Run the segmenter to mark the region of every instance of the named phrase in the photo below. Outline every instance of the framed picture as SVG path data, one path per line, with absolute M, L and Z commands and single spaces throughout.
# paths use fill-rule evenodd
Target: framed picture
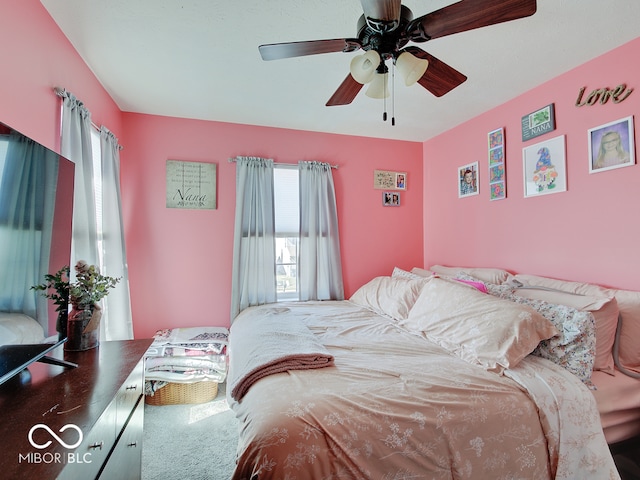
M 374 188 L 378 189 L 393 190 L 406 190 L 407 186 L 407 172 L 398 172 L 378 170 L 374 170 Z
M 521 121 L 522 127 L 522 142 L 526 141 L 554 130 L 555 128 L 555 119 L 554 104 L 550 104 L 542 108 L 522 117 Z
M 499 128 L 488 133 L 488 154 L 489 178 L 490 200 L 498 200 L 506 198 L 505 154 L 504 135 L 504 128 Z
M 216 197 L 216 183 L 217 169 L 215 163 L 193 162 L 174 160 L 166 160 L 166 208 L 206 210 L 217 208 Z
M 457 172 L 458 190 L 458 194 L 459 198 L 471 196 L 480 194 L 479 193 L 478 162 L 475 162 L 459 167 Z
M 565 144 L 565 136 L 564 135 L 542 142 L 523 148 L 524 197 L 529 197 L 562 192 L 566 191 L 567 180 L 566 167 Z
M 589 160 L 589 173 L 595 173 L 623 167 L 631 166 L 635 164 L 635 158 L 633 117 L 632 116 L 617 120 L 588 130 Z
M 386 191 L 382 193 L 382 202 L 383 206 L 400 206 L 400 193 L 396 191 Z

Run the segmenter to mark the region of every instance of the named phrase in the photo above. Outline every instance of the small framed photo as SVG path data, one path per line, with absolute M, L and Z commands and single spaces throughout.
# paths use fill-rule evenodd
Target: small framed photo
M 635 158 L 633 117 L 632 116 L 617 120 L 588 130 L 589 160 L 589 173 L 596 173 L 613 169 L 630 166 L 635 164 Z
M 382 193 L 382 202 L 383 206 L 400 206 L 400 193 L 396 191 L 386 191 Z
M 565 148 L 565 135 L 548 140 L 523 148 L 524 197 L 529 197 L 562 192 L 566 191 L 567 187 L 567 182 Z
M 459 167 L 457 172 L 458 188 L 458 194 L 459 198 L 471 196 L 480 194 L 479 193 L 478 162 L 475 162 Z

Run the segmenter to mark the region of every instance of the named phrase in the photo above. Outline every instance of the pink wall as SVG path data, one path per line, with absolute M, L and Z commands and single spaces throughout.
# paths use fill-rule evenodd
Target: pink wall
M 629 60 L 640 54 L 640 38 L 546 83 L 515 99 L 423 144 L 425 187 L 424 210 L 424 256 L 426 265 L 493 266 L 516 272 L 537 274 L 565 279 L 593 282 L 615 287 L 640 290 L 640 255 L 638 251 L 640 227 L 635 210 L 640 200 L 640 165 L 589 174 L 587 133 L 590 129 L 640 112 L 640 64 Z M 566 135 L 567 192 L 524 198 L 522 148 L 560 135 Z M 488 185 L 487 132 L 500 127 L 505 127 L 508 196 L 504 200 L 490 201 Z M 551 103 L 555 104 L 556 130 L 523 143 L 521 139 L 521 117 Z M 575 107 L 579 91 L 584 86 L 587 92 L 600 87 L 615 87 L 623 82 L 635 90 L 624 102 Z M 457 199 L 456 167 L 479 160 L 480 195 Z
M 135 335 L 139 337 L 149 336 L 157 329 L 171 326 L 228 325 L 230 309 L 235 201 L 235 165 L 227 160 L 238 155 L 263 156 L 284 163 L 295 163 L 299 160 L 320 160 L 341 166 L 334 173 L 339 216 L 345 295 L 349 296 L 362 284 L 377 275 L 389 275 L 395 265 L 407 268 L 422 264 L 422 183 L 421 144 L 192 120 L 124 113 L 125 136 L 122 140 L 125 148 L 122 153 L 122 188 Z M 217 163 L 218 209 L 203 211 L 165 208 L 165 163 L 168 159 Z M 401 207 L 382 207 L 381 190 L 373 190 L 373 169 L 408 172 L 408 189 L 402 193 Z
M 0 0 L 0 43 L 3 47 L 0 81 L 0 120 L 15 129 L 59 153 L 59 134 L 60 100 L 53 92 L 54 87 L 65 88 L 82 100 L 92 113 L 93 123 L 106 125 L 117 136 L 121 136 L 121 112 L 38 0 Z
M 54 150 L 59 151 L 59 99 L 52 93 L 55 86 L 64 87 L 82 100 L 91 112 L 94 123 L 106 125 L 119 139 L 124 148 L 121 155 L 122 186 L 135 337 L 149 337 L 157 328 L 206 324 L 229 325 L 232 245 L 235 195 L 235 166 L 226 162 L 229 157 L 243 154 L 267 156 L 285 163 L 309 158 L 342 165 L 335 175 L 339 211 L 346 294 L 350 295 L 360 285 L 375 275 L 389 274 L 395 264 L 406 268 L 422 263 L 422 144 L 367 139 L 122 113 L 60 31 L 38 0 L 0 0 L 0 42 L 5 45 L 0 83 L 0 120 Z M 165 209 L 165 159 L 215 162 L 218 166 L 218 209 L 213 212 Z M 408 186 L 400 208 L 382 208 L 380 191 L 372 189 L 374 168 L 408 171 Z

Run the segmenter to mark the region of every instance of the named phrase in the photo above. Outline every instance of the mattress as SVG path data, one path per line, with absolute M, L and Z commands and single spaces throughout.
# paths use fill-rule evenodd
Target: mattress
M 600 371 L 595 371 L 592 376 L 592 380 L 597 389 L 592 391 L 596 399 L 605 437 L 608 443 L 612 444 L 640 436 L 640 380 L 629 376 L 616 369 L 614 376 Z

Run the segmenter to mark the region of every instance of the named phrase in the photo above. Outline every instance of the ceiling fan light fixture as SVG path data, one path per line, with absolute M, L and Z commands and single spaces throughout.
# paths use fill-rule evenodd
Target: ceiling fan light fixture
M 376 73 L 373 78 L 370 84 L 365 93 L 368 97 L 376 99 L 382 99 L 388 97 L 390 93 L 388 86 L 388 73 Z
M 414 84 L 423 76 L 427 69 L 429 64 L 428 60 L 419 58 L 408 52 L 402 52 L 398 57 L 396 61 L 396 67 L 404 79 L 406 87 Z
M 373 80 L 376 70 L 380 63 L 380 56 L 375 50 L 368 50 L 365 54 L 354 57 L 350 64 L 350 72 L 353 78 L 359 83 L 364 84 L 371 82 Z

